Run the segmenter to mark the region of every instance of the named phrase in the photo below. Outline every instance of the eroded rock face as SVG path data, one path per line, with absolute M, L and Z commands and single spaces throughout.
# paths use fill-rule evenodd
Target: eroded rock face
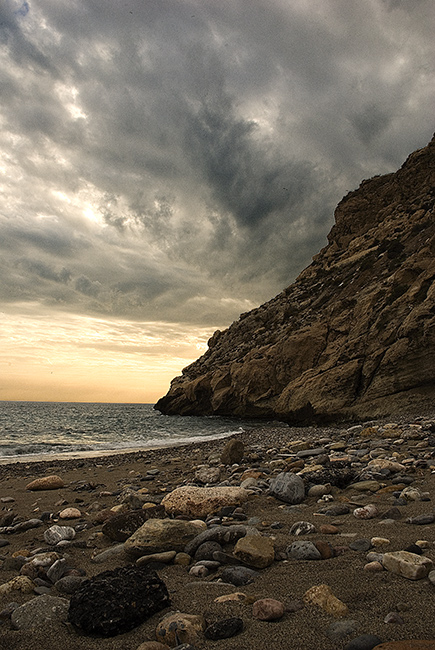
M 365 181 L 341 201 L 335 211 L 335 224 L 328 237 L 329 243 L 289 287 L 269 302 L 243 315 L 224 332 L 217 331 L 210 340 L 207 352 L 175 378 L 167 395 L 158 401 L 156 408 L 166 414 L 182 414 L 274 417 L 293 423 L 385 416 L 394 413 L 412 413 L 431 406 L 435 379 L 435 229 L 434 207 L 435 185 L 435 137 L 428 146 L 411 154 L 398 172 Z

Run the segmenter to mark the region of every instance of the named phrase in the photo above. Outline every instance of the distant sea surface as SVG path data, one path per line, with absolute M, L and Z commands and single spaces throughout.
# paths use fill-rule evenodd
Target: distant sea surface
M 0 401 L 0 461 L 12 462 L 30 457 L 48 457 L 61 454 L 84 455 L 93 452 L 127 451 L 131 449 L 174 445 L 190 442 L 221 438 L 250 428 L 263 427 L 273 423 L 256 420 L 242 420 L 222 417 L 166 416 L 153 409 L 153 404 L 77 403 Z

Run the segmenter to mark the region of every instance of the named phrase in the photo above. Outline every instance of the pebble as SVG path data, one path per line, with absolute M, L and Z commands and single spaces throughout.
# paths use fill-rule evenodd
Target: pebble
M 387 614 L 384 619 L 384 623 L 389 624 L 404 624 L 404 620 L 403 619 L 398 612 L 394 611 L 392 611 Z
M 307 541 L 296 541 L 286 548 L 286 552 L 289 559 L 304 560 L 318 560 L 322 559 L 321 554 L 313 542 Z
M 319 607 L 328 614 L 337 617 L 342 617 L 348 614 L 348 606 L 340 600 L 334 595 L 329 586 L 325 584 L 321 584 L 312 587 L 304 593 L 303 599 L 305 603 L 315 605 Z
M 207 639 L 214 640 L 220 640 L 233 637 L 243 631 L 243 620 L 238 617 L 231 617 L 233 618 L 224 619 L 216 622 L 205 629 L 204 635 Z
M 282 602 L 275 599 L 269 598 L 264 598 L 254 602 L 252 612 L 254 618 L 267 621 L 276 620 L 280 619 L 284 614 L 285 610 L 285 606 Z
M 165 643 L 172 648 L 183 643 L 194 644 L 199 641 L 206 626 L 204 616 L 191 614 L 179 612 L 167 614 L 158 624 L 156 630 L 156 638 L 160 641 Z
M 57 545 L 60 541 L 70 540 L 74 539 L 76 534 L 74 528 L 67 526 L 61 526 L 55 525 L 47 529 L 44 533 L 44 539 L 46 543 L 52 546 Z
M 26 490 L 33 491 L 52 490 L 62 488 L 65 486 L 64 482 L 60 476 L 54 475 L 38 478 L 32 481 L 26 485 Z
M 370 634 L 363 634 L 353 639 L 345 646 L 343 650 L 372 650 L 383 641 L 377 636 Z
M 379 511 L 376 505 L 372 504 L 367 504 L 366 506 L 359 508 L 355 509 L 353 513 L 354 517 L 358 519 L 371 519 L 379 516 Z
M 236 586 L 241 586 L 246 585 L 254 581 L 254 580 L 259 574 L 258 572 L 252 569 L 242 566 L 232 566 L 224 569 L 221 575 L 222 581 L 230 583 Z
M 358 551 L 368 551 L 372 546 L 371 540 L 365 538 L 361 538 L 353 541 L 349 543 L 349 547 L 351 550 Z
M 307 521 L 299 521 L 294 523 L 290 529 L 290 534 L 298 536 L 313 533 L 317 531 L 315 525 Z

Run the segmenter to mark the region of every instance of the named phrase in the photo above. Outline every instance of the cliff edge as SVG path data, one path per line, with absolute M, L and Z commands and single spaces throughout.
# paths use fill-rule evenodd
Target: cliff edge
M 225 331 L 216 331 L 209 341 L 206 353 L 182 371 L 182 375 L 174 379 L 167 394 L 154 407 L 166 414 L 199 415 L 221 415 L 276 418 L 295 424 L 306 422 L 363 419 L 432 409 L 435 405 L 435 135 L 428 146 L 411 154 L 397 172 L 363 181 L 359 188 L 342 199 L 335 211 L 335 223 L 328 237 L 328 243 L 290 286 L 270 301 L 243 315 Z

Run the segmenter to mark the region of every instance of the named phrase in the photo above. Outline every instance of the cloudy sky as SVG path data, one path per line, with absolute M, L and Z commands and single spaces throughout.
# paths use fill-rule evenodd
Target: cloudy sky
M 325 243 L 337 202 L 365 178 L 396 170 L 412 151 L 427 144 L 434 130 L 435 6 L 433 0 L 23 0 L 0 0 L 0 399 L 152 402 L 167 391 L 170 379 L 204 350 L 209 335 L 288 286 Z

